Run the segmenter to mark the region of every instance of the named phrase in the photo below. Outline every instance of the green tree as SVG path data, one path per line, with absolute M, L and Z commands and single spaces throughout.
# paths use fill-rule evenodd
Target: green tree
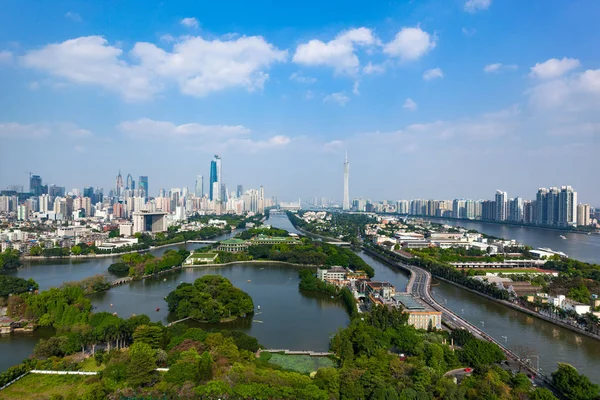
M 81 255 L 82 251 L 82 250 L 81 246 L 76 245 L 76 246 L 71 247 L 71 253 L 76 256 Z
M 209 353 L 205 351 L 201 356 L 198 362 L 197 369 L 198 367 L 198 377 L 202 382 L 206 382 L 212 379 L 212 361 L 211 357 Z
M 162 347 L 163 339 L 163 327 L 156 325 L 142 325 L 137 327 L 133 333 L 133 339 L 135 344 L 139 342 L 148 344 L 152 349 L 157 349 Z
M 538 387 L 529 395 L 529 399 L 532 400 L 557 400 L 557 399 L 549 389 Z
M 552 382 L 561 393 L 566 397 L 572 400 L 592 400 L 597 398 L 600 394 L 600 390 L 599 386 L 594 384 L 584 375 L 580 375 L 574 367 L 568 364 L 563 363 L 559 363 L 558 370 L 552 373 Z
M 127 381 L 130 386 L 135 388 L 148 385 L 154 380 L 154 371 L 156 367 L 155 352 L 148 344 L 142 342 L 138 342 L 129 347 L 130 362 L 127 368 Z
M 40 256 L 42 253 L 42 248 L 38 245 L 34 245 L 36 246 L 32 246 L 30 250 L 30 255 L 33 256 Z

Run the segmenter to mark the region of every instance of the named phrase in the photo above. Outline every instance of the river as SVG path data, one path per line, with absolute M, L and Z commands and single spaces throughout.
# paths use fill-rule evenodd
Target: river
M 116 287 L 107 292 L 93 295 L 91 299 L 97 311 L 117 312 L 123 318 L 135 313 L 146 313 L 155 321 L 168 322 L 169 318 L 163 298 L 182 281 L 191 282 L 198 277 L 211 273 L 223 275 L 252 296 L 255 305 L 261 305 L 261 310 L 250 320 L 239 320 L 229 324 L 202 325 L 206 328 L 229 328 L 242 330 L 258 339 L 261 344 L 273 348 L 326 350 L 331 333 L 348 324 L 348 317 L 342 304 L 323 295 L 302 293 L 298 290 L 297 268 L 287 266 L 239 264 L 221 267 L 183 270 L 159 278 L 142 281 Z M 539 363 L 545 373 L 554 371 L 558 362 L 570 363 L 596 383 L 600 383 L 600 346 L 597 341 L 511 309 L 449 284 L 437 282 L 432 294 L 441 303 L 446 302 L 449 308 L 481 328 L 483 320 L 483 330 L 512 349 L 529 354 L 535 366 L 539 355 Z M 106 271 L 112 259 L 93 259 L 85 262 L 49 263 L 28 266 L 17 271 L 14 275 L 36 279 L 45 288 Z M 38 331 L 31 335 L 15 335 L 0 337 L 0 371 L 19 362 L 30 353 L 37 339 L 49 335 L 48 331 Z M 375 280 L 392 282 L 400 292 L 404 289 L 408 280 L 405 273 L 383 264 L 361 252 L 360 256 L 375 269 Z M 274 215 L 266 222 L 275 227 L 298 233 L 285 215 Z M 521 240 L 510 235 L 487 232 L 491 235 L 509 237 L 527 243 L 532 240 Z M 202 246 L 187 244 L 188 249 Z M 155 249 L 159 255 L 167 249 Z M 465 225 L 465 221 L 456 221 L 461 225 Z M 518 230 L 527 228 L 507 227 Z M 557 250 L 559 246 L 549 245 Z
M 513 239 L 520 243 L 531 246 L 535 248 L 544 247 L 563 252 L 572 258 L 582 261 L 593 263 L 600 263 L 600 234 L 594 234 L 588 235 L 584 233 L 580 233 L 534 227 L 518 226 L 476 221 L 431 218 L 427 218 L 437 223 L 442 223 L 453 226 L 460 226 L 468 229 L 472 229 L 489 235 L 506 239 Z M 567 239 L 561 239 L 561 234 Z

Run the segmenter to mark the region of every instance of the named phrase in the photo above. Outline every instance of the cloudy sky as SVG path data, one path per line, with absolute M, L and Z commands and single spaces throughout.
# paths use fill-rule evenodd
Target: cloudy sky
M 378 199 L 425 198 L 491 198 L 497 188 L 531 199 L 538 187 L 572 184 L 579 193 L 580 201 L 600 205 L 598 154 L 600 150 L 600 2 L 592 0 L 506 0 L 332 1 L 273 2 L 62 1 L 4 0 L 0 14 L 0 189 L 12 184 L 26 184 L 29 171 L 42 175 L 44 181 L 72 188 L 92 185 L 111 188 L 118 171 L 135 176 L 149 175 L 151 195 L 163 188 L 193 186 L 196 174 L 208 176 L 210 159 L 215 152 L 222 156 L 224 178 L 229 187 L 265 185 L 268 194 L 284 199 L 319 196 L 342 199 L 344 152 L 349 154 L 351 196 Z

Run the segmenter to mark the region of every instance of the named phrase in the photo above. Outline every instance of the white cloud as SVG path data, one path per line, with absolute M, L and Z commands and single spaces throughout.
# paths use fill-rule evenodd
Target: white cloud
M 530 77 L 533 77 L 541 79 L 548 79 L 555 78 L 559 77 L 572 70 L 580 66 L 579 60 L 565 57 L 561 60 L 554 58 L 548 60 L 542 63 L 538 63 L 533 67 L 531 69 Z
M 318 80 L 317 79 L 313 77 L 301 75 L 303 74 L 299 72 L 295 72 L 291 74 L 289 79 L 296 82 L 306 84 L 310 84 L 314 83 Z
M 430 69 L 424 72 L 423 77 L 423 79 L 427 81 L 430 80 L 437 78 L 443 78 L 444 76 L 443 71 L 439 68 L 433 68 L 435 69 Z
M 310 100 L 314 98 L 314 93 L 310 90 L 308 90 L 305 95 L 305 99 Z
M 526 92 L 529 96 L 530 105 L 539 110 L 552 110 L 550 116 L 555 117 L 556 110 L 560 110 L 563 113 L 575 112 L 579 114 L 576 118 L 585 118 L 584 112 L 592 112 L 592 118 L 600 113 L 600 69 L 595 70 L 587 70 L 582 73 L 575 75 L 547 81 L 543 81 Z
M 75 145 L 74 147 L 74 151 L 79 152 L 77 153 L 82 153 L 86 152 L 86 147 L 82 145 Z
M 22 124 L 15 122 L 8 122 L 4 123 L 0 122 L 0 138 L 13 138 L 26 139 L 37 138 L 47 136 L 52 132 L 48 127 L 38 124 Z
M 245 152 L 254 152 L 261 151 L 266 149 L 270 149 L 281 148 L 285 147 L 293 140 L 287 136 L 283 135 L 277 135 L 264 140 L 236 139 L 231 139 L 226 142 L 223 146 L 223 148 L 236 148 Z
M 298 46 L 292 60 L 296 63 L 309 66 L 326 66 L 334 68 L 336 74 L 348 74 L 352 75 L 358 72 L 360 63 L 358 57 L 355 53 L 358 46 L 371 46 L 377 44 L 378 41 L 369 28 L 363 27 L 341 32 L 336 38 L 326 43 L 320 40 L 316 39 L 311 40 Z
M 81 16 L 77 13 L 69 11 L 65 14 L 65 18 L 69 19 L 75 22 L 82 22 L 82 20 Z
M 379 74 L 385 72 L 385 66 L 382 64 L 372 64 L 372 62 L 370 62 L 364 67 L 363 68 L 363 73 L 367 75 L 374 74 Z
M 397 57 L 405 61 L 411 61 L 419 59 L 436 46 L 436 38 L 423 30 L 418 26 L 416 27 L 404 27 L 398 32 L 393 40 L 384 46 L 384 52 L 393 57 Z
M 0 51 L 0 65 L 3 64 L 11 64 L 13 60 L 13 53 L 9 51 L 3 50 L 5 51 Z
M 355 81 L 353 86 L 353 90 L 352 91 L 354 95 L 360 95 L 359 87 L 360 83 L 359 81 Z
M 206 40 L 201 37 L 187 36 L 179 38 L 173 46 L 172 52 L 164 50 L 151 43 L 137 42 L 128 55 L 138 63 L 128 62 L 123 55 L 123 49 L 108 44 L 107 40 L 99 36 L 88 36 L 48 45 L 41 49 L 29 51 L 22 59 L 25 66 L 47 72 L 51 75 L 74 83 L 98 86 L 120 93 L 126 100 L 141 100 L 150 98 L 164 90 L 171 84 L 177 84 L 182 93 L 198 97 L 205 96 L 212 92 L 240 86 L 250 91 L 261 89 L 269 76 L 265 71 L 272 63 L 284 61 L 288 52 L 279 50 L 259 36 L 243 37 L 231 41 Z
M 467 0 L 465 4 L 464 5 L 464 10 L 470 13 L 474 13 L 488 9 L 491 6 L 492 0 Z
M 418 106 L 417 105 L 411 98 L 407 98 L 404 103 L 402 107 L 411 111 L 415 111 L 416 110 Z
M 146 139 L 184 139 L 188 140 L 193 139 L 211 139 L 236 136 L 250 134 L 250 129 L 240 125 L 204 125 L 196 123 L 192 123 L 177 125 L 171 122 L 165 121 L 159 121 L 146 118 L 133 121 L 123 121 L 117 127 L 121 132 L 129 136 Z
M 39 89 L 40 85 L 39 82 L 35 81 L 33 81 L 29 83 L 28 86 L 30 90 L 35 90 Z
M 501 63 L 494 63 L 492 64 L 486 65 L 483 70 L 487 73 L 492 73 L 499 72 L 502 70 L 514 70 L 518 69 L 518 66 L 514 64 L 505 65 Z
M 350 98 L 347 96 L 342 92 L 337 92 L 339 93 L 333 93 L 324 97 L 323 102 L 329 102 L 336 103 L 341 106 L 345 106 L 346 103 L 350 101 Z
M 187 18 L 183 18 L 180 22 L 180 24 L 186 27 L 191 28 L 197 28 L 199 27 L 199 23 L 197 19 L 193 17 L 189 17 Z
M 468 37 L 474 35 L 476 33 L 476 29 L 474 28 L 470 28 L 462 27 L 462 33 L 466 36 Z

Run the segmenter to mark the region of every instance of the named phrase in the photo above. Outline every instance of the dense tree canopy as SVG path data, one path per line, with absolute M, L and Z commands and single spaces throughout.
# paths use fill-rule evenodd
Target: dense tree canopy
M 6 271 L 18 268 L 21 264 L 20 257 L 20 251 L 11 249 L 7 249 L 3 252 L 0 252 L 0 271 Z
M 173 291 L 166 298 L 170 312 L 174 312 L 178 319 L 189 317 L 197 320 L 211 322 L 219 322 L 220 320 L 239 317 L 253 312 L 254 306 L 251 297 L 241 290 L 233 286 L 229 280 L 221 276 L 215 275 L 207 275 L 197 279 L 193 284 L 187 283 L 182 283 Z
M 17 294 L 24 293 L 30 291 L 37 290 L 39 286 L 36 282 L 31 279 L 26 280 L 22 278 L 4 275 L 0 275 L 0 297 L 5 297 L 11 294 Z

